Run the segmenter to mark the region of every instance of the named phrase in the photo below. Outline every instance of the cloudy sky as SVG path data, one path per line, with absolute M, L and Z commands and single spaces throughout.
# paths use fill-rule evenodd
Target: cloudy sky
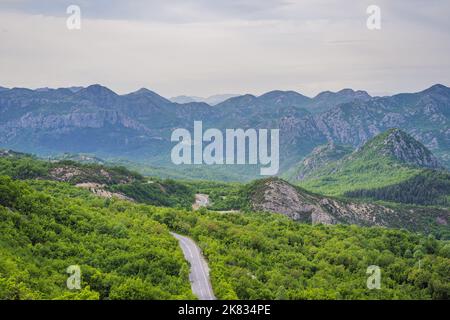
M 439 82 L 450 87 L 450 1 L 446 0 L 223 0 L 140 0 L 128 1 L 114 0 L 0 0 L 0 87 L 65 87 L 101 83 L 121 94 L 145 87 L 169 97 L 183 94 L 205 96 L 220 93 L 249 93 L 258 94 L 275 89 L 296 91 L 312 96 L 325 89 L 334 91 L 348 87 L 365 90 L 374 95 L 418 91 Z M 67 7 L 73 3 L 81 8 L 81 30 L 67 30 Z M 381 30 L 367 30 L 367 7 L 374 4 L 381 8 Z

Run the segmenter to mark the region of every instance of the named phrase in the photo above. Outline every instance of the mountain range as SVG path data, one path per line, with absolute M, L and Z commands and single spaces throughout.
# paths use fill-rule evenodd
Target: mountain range
M 73 153 L 91 154 L 109 160 L 131 161 L 146 166 L 169 167 L 178 172 L 186 171 L 187 167 L 176 167 L 171 164 L 170 151 L 173 145 L 170 141 L 171 132 L 177 128 L 192 129 L 194 120 L 202 120 L 205 128 L 280 128 L 280 155 L 282 172 L 286 172 L 319 146 L 330 143 L 357 148 L 375 136 L 391 128 L 399 128 L 424 145 L 434 153 L 442 166 L 450 167 L 450 88 L 439 84 L 417 93 L 404 93 L 383 97 L 371 97 L 367 92 L 345 89 L 338 92 L 323 92 L 312 99 L 294 91 L 272 91 L 260 96 L 244 95 L 230 98 L 214 106 L 201 102 L 175 103 L 145 88 L 132 93 L 120 95 L 101 85 L 94 85 L 84 88 L 69 88 L 32 90 L 23 88 L 0 89 L 0 147 L 46 156 Z M 212 178 L 216 174 L 224 176 L 224 169 L 218 166 L 199 169 L 198 175 L 202 176 L 202 170 L 207 170 Z M 253 173 L 235 175 L 247 180 L 256 177 L 258 170 Z M 231 174 L 243 169 L 233 165 L 232 170 L 225 170 Z
M 345 109 L 375 102 L 358 98 L 325 111 L 313 112 L 311 99 L 292 92 L 273 92 L 260 97 L 248 96 L 232 98 L 215 107 L 202 103 L 175 104 L 146 89 L 122 97 L 101 86 L 81 89 L 38 90 L 8 89 L 0 94 L 0 126 L 6 135 L 0 136 L 6 144 L 17 143 L 14 149 L 36 148 L 41 155 L 58 154 L 45 160 L 23 153 L 0 148 L 0 299 L 193 299 L 188 263 L 172 234 L 188 235 L 201 248 L 197 256 L 204 256 L 214 294 L 221 299 L 449 299 L 450 227 L 450 172 L 443 167 L 443 157 L 438 158 L 406 129 L 391 128 L 357 142 L 338 135 L 330 135 L 333 139 L 323 139 L 319 119 L 333 125 L 351 120 L 355 127 L 368 114 L 345 114 Z M 146 176 L 112 164 L 95 155 L 126 157 L 129 168 L 140 166 L 132 161 L 137 154 L 143 159 L 162 162 L 167 148 L 166 131 L 196 119 L 225 128 L 231 124 L 246 126 L 282 125 L 286 117 L 301 124 L 315 123 L 310 132 L 305 127 L 293 126 L 291 131 L 283 131 L 281 158 L 292 162 L 282 174 L 293 183 L 274 177 L 257 180 L 244 184 L 213 181 L 175 181 Z M 83 290 L 67 291 L 65 269 L 75 261 L 83 270 Z M 387 286 L 380 290 L 366 290 L 366 279 L 361 278 L 372 265 L 380 266 Z M 251 168 L 245 166 L 231 171 L 212 169 L 214 175 L 250 176 Z M 425 127 L 417 119 L 416 129 L 435 133 L 446 128 L 444 124 Z M 198 211 L 192 210 L 198 195 L 208 200 Z M 205 173 L 191 167 L 188 172 L 193 176 Z M 434 150 L 445 154 L 448 150 L 437 144 Z M 302 141 L 295 139 L 313 134 L 314 139 Z M 173 168 L 156 168 L 162 172 L 174 173 Z M 436 108 L 446 111 L 447 106 L 437 103 Z M 337 115 L 334 123 L 326 114 Z M 73 150 L 78 153 L 61 153 Z

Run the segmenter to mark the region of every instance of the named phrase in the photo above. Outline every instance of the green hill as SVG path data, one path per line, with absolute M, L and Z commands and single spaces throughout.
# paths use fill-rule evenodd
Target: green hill
M 38 179 L 65 182 L 82 187 L 86 188 L 108 197 L 114 196 L 148 204 L 162 206 L 190 208 L 194 198 L 194 190 L 187 185 L 183 183 L 168 179 L 149 178 L 128 169 L 122 166 L 110 166 L 94 163 L 82 163 L 69 160 L 53 161 L 44 161 L 28 155 L 5 151 L 0 156 L 0 175 L 7 175 L 16 179 Z
M 101 170 L 111 173 L 106 166 L 80 165 L 72 162 L 50 163 L 22 155 L 0 157 L 0 299 L 193 299 L 188 276 L 189 268 L 176 241 L 168 232 L 172 231 L 191 236 L 199 245 L 208 261 L 215 296 L 222 299 L 448 299 L 450 295 L 450 245 L 445 232 L 434 232 L 431 219 L 422 231 L 435 233 L 437 237 L 393 229 L 341 225 L 314 225 L 302 223 L 282 215 L 255 211 L 265 208 L 253 207 L 245 212 L 227 213 L 204 210 L 194 211 L 174 208 L 169 196 L 182 192 L 181 184 L 193 192 L 213 192 L 216 205 L 234 205 L 242 209 L 248 208 L 249 200 L 264 200 L 266 181 L 283 181 L 276 179 L 261 180 L 245 185 L 204 182 L 177 182 L 158 194 L 160 199 L 170 203 L 165 207 L 156 207 L 145 204 L 147 198 L 131 201 L 95 196 L 92 192 L 75 186 L 80 180 L 73 176 L 67 181 L 58 180 L 51 172 L 55 168 L 68 167 L 81 171 L 83 179 L 87 177 L 84 173 L 94 170 L 93 177 L 106 179 L 106 188 L 132 186 L 136 182 L 161 187 L 165 185 L 155 180 L 133 176 L 130 172 L 118 170 L 109 180 Z M 302 199 L 310 206 L 320 206 L 324 210 L 349 205 L 331 198 L 324 202 L 325 197 L 302 191 Z M 80 266 L 82 273 L 81 290 L 70 291 L 66 288 L 67 268 L 72 265 Z M 382 286 L 380 290 L 368 290 L 366 270 L 369 265 L 378 265 L 382 271 Z M 417 218 L 427 220 L 433 212 L 429 207 L 410 215 L 412 221 Z M 391 219 L 396 215 L 390 214 L 382 219 Z M 404 221 L 396 227 L 408 226 Z M 135 196 L 141 191 L 133 189 Z M 357 203 L 347 208 L 353 210 Z
M 374 199 L 420 204 L 445 204 L 450 193 L 448 173 L 442 169 L 433 154 L 423 145 L 401 130 L 392 129 L 375 137 L 359 149 L 339 160 L 326 163 L 313 171 L 302 181 L 297 181 L 298 184 L 306 189 L 323 194 L 337 196 L 363 196 Z M 408 187 L 401 190 L 402 194 L 397 197 L 389 197 L 381 196 L 382 191 L 371 193 L 367 190 L 392 190 L 388 188 L 400 189 L 401 185 Z M 419 192 L 428 188 L 434 191 L 430 194 Z M 292 175 L 290 181 L 296 180 Z
M 44 181 L 24 182 L 14 181 L 6 177 L 0 177 L 0 299 L 192 299 L 188 278 L 188 265 L 185 261 L 176 241 L 169 233 L 167 227 L 132 209 L 128 210 L 119 202 L 95 197 L 86 191 L 75 188 L 63 183 Z M 82 273 L 82 291 L 70 291 L 66 288 L 67 268 L 72 265 L 80 266 Z
M 234 213 L 226 214 L 204 211 L 197 212 L 155 207 L 124 201 L 99 198 L 66 183 L 50 181 L 15 181 L 3 176 L 0 180 L 0 293 L 0 299 L 191 299 L 188 276 L 188 267 L 176 242 L 169 234 L 169 230 L 189 235 L 200 245 L 209 262 L 212 284 L 217 297 L 223 299 L 448 299 L 450 292 L 449 284 L 450 248 L 448 242 L 404 231 L 341 225 L 332 226 L 300 224 L 280 215 L 264 213 Z M 71 265 L 80 265 L 82 272 L 81 290 L 69 291 L 66 287 L 66 268 Z M 380 290 L 368 290 L 366 270 L 369 265 L 378 265 L 382 271 L 382 286 Z

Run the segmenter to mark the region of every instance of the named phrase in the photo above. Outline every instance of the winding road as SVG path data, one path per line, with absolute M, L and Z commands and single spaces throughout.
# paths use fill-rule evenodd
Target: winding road
M 195 242 L 191 239 L 187 237 L 171 232 L 171 233 L 179 242 L 181 248 L 186 259 L 190 264 L 190 274 L 189 276 L 191 284 L 192 292 L 196 295 L 199 300 L 216 300 L 211 284 L 209 276 L 209 269 L 206 261 L 202 255 L 200 249 Z

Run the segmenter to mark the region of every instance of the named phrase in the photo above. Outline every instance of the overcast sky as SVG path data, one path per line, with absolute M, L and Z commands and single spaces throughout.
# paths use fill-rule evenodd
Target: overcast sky
M 344 88 L 363 89 L 374 95 L 418 91 L 439 82 L 450 87 L 450 1 L 446 0 L 219 0 L 135 0 L 131 1 L 109 0 L 32 0 L 0 0 L 0 86 L 13 87 L 65 87 L 100 83 L 122 94 L 146 87 L 168 97 L 184 94 L 188 95 L 205 96 L 220 93 L 249 93 L 258 94 L 275 89 L 296 91 L 311 96 L 325 90 L 335 91 Z M 381 30 L 370 31 L 366 28 L 367 6 L 375 4 L 381 8 Z M 80 5 L 82 17 L 81 30 L 68 30 L 66 8 L 71 4 Z

